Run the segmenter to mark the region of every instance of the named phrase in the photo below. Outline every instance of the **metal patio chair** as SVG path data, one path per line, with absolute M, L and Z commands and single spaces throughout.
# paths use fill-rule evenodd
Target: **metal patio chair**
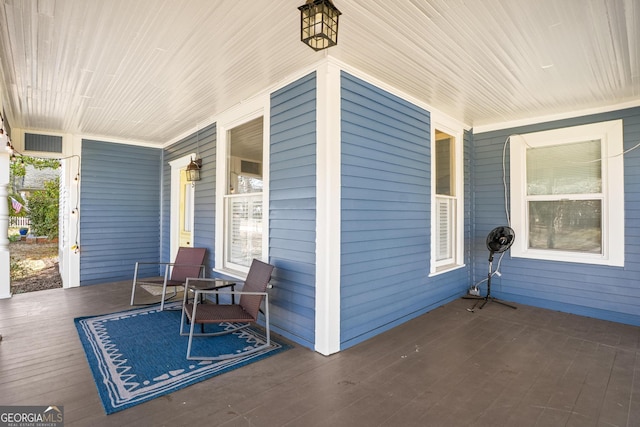
M 192 302 L 189 297 L 189 279 L 185 288 L 180 327 L 180 335 L 189 337 L 187 349 L 187 360 L 222 360 L 234 358 L 257 352 L 270 346 L 269 306 L 267 290 L 274 266 L 254 259 L 251 266 L 241 291 L 225 289 L 206 290 L 196 289 Z M 257 322 L 263 300 L 264 300 L 264 308 L 266 343 L 257 347 L 235 354 L 216 356 L 193 356 L 191 353 L 193 337 L 212 337 L 232 333 L 247 327 Z M 203 332 L 195 332 L 195 325 L 218 324 L 223 322 L 241 323 L 223 331 L 209 333 Z M 224 304 L 215 304 L 206 302 L 206 295 L 235 295 L 240 295 L 238 303 Z M 187 320 L 190 324 L 188 333 L 183 330 Z
M 174 263 L 140 262 L 136 262 L 133 279 L 130 305 L 146 305 L 160 303 L 160 309 L 164 311 L 165 301 L 174 297 L 177 295 L 177 288 L 185 285 L 188 278 L 195 278 L 204 277 L 205 271 L 204 261 L 206 253 L 206 248 L 179 247 Z M 136 288 L 140 286 L 162 287 L 161 296 L 160 301 L 154 301 L 150 303 L 135 303 Z M 138 278 L 139 266 L 152 264 L 153 265 L 164 266 L 164 276 L 145 278 Z M 173 288 L 173 294 L 167 297 L 166 292 L 169 287 Z

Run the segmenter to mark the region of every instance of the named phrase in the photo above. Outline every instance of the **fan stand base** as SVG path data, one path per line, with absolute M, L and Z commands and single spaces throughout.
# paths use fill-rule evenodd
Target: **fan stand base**
M 517 309 L 517 307 L 491 296 L 482 297 L 474 296 L 470 296 L 468 295 L 463 297 L 463 299 L 472 299 L 477 300 L 475 304 L 470 308 L 467 308 L 467 311 L 474 312 L 476 308 L 482 309 L 486 304 L 490 302 L 494 302 L 505 306 L 513 309 Z
M 489 263 L 489 269 L 487 277 L 487 295 L 484 297 L 472 295 L 467 295 L 463 296 L 463 299 L 472 299 L 477 300 L 475 304 L 470 308 L 466 310 L 470 312 L 474 312 L 476 308 L 482 309 L 487 303 L 492 301 L 505 306 L 513 309 L 517 309 L 517 307 L 491 296 L 491 279 L 493 275 L 492 265 L 493 261 L 494 251 L 491 251 L 488 259 Z

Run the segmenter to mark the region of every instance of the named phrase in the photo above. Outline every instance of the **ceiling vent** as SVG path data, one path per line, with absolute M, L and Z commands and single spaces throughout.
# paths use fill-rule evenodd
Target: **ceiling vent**
M 54 153 L 62 153 L 62 137 L 60 136 L 36 134 L 25 133 L 25 151 L 49 152 Z

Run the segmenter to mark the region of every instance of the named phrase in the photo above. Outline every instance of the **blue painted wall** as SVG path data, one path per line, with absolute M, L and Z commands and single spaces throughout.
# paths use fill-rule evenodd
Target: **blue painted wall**
M 499 298 L 525 304 L 593 317 L 636 325 L 640 325 L 640 148 L 624 153 L 624 189 L 619 190 L 625 192 L 625 267 L 616 267 L 512 258 L 507 253 L 502 262 L 502 276 L 492 279 L 492 294 Z M 593 115 L 474 135 L 475 167 L 472 187 L 475 197 L 474 219 L 475 223 L 473 246 L 475 281 L 487 272 L 485 239 L 487 234 L 494 226 L 506 223 L 502 179 L 502 153 L 505 142 L 509 135 L 539 131 L 623 118 L 624 128 L 624 149 L 628 150 L 640 143 L 640 107 L 610 113 Z M 509 170 L 507 157 L 507 175 Z
M 471 283 L 483 280 L 487 270 L 486 234 L 495 226 L 506 223 L 502 174 L 502 151 L 509 135 L 622 118 L 624 122 L 624 148 L 630 149 L 640 142 L 640 108 L 485 133 L 464 133 L 465 199 L 465 267 L 430 278 L 430 121 L 430 112 L 344 72 L 341 78 L 342 219 L 341 252 L 341 349 L 348 348 L 464 294 Z M 132 275 L 134 260 L 169 261 L 170 191 L 169 162 L 197 150 L 203 159 L 202 180 L 196 184 L 195 245 L 209 248 L 207 275 L 211 275 L 214 257 L 216 130 L 215 123 L 163 150 L 83 140 L 81 199 L 81 284 L 128 280 Z M 270 299 L 273 329 L 303 346 L 315 347 L 316 189 L 316 77 L 313 73 L 271 94 L 270 120 L 270 166 L 269 261 L 276 266 Z M 625 268 L 520 259 L 504 258 L 501 265 L 502 277 L 493 277 L 492 294 L 506 300 L 632 324 L 640 325 L 640 148 L 625 154 Z
M 313 73 L 271 94 L 270 131 L 269 260 L 275 267 L 272 283 L 274 287 L 270 294 L 272 324 L 275 330 L 293 340 L 310 348 L 315 347 L 315 295 L 316 185 L 316 77 Z
M 81 152 L 80 211 L 81 246 L 80 259 L 80 285 L 130 280 L 133 276 L 135 261 L 157 262 L 159 258 L 160 217 L 158 209 L 160 201 L 160 178 L 159 169 L 162 150 L 83 139 Z M 157 274 L 156 270 L 142 269 L 140 273 L 147 276 Z
M 468 287 L 469 274 L 466 268 L 428 278 L 430 259 L 431 176 L 430 161 L 430 114 L 425 110 L 346 73 L 342 73 L 341 86 L 342 95 L 341 128 L 342 149 L 341 294 L 341 348 L 346 348 L 382 332 L 460 296 L 462 291 Z M 469 144 L 468 134 L 465 146 Z
M 202 161 L 201 180 L 195 183 L 194 242 L 194 247 L 202 247 L 207 248 L 206 269 L 206 276 L 211 278 L 215 255 L 215 187 L 216 165 L 216 124 L 214 123 L 192 134 L 180 141 L 164 149 L 162 161 L 161 246 L 161 261 L 170 263 L 170 215 L 171 193 L 171 169 L 169 162 L 193 153 L 198 153 Z

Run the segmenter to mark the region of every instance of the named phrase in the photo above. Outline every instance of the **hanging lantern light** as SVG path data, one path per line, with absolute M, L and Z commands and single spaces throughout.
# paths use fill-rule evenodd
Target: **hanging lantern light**
M 338 30 L 338 20 L 341 13 L 333 4 L 330 0 L 307 0 L 306 3 L 298 8 L 301 12 L 301 41 L 317 51 L 333 46 L 337 44 Z
M 200 174 L 200 170 L 202 165 L 202 160 L 200 159 L 195 160 L 192 158 L 186 169 L 186 175 L 187 181 L 192 182 L 201 180 Z

